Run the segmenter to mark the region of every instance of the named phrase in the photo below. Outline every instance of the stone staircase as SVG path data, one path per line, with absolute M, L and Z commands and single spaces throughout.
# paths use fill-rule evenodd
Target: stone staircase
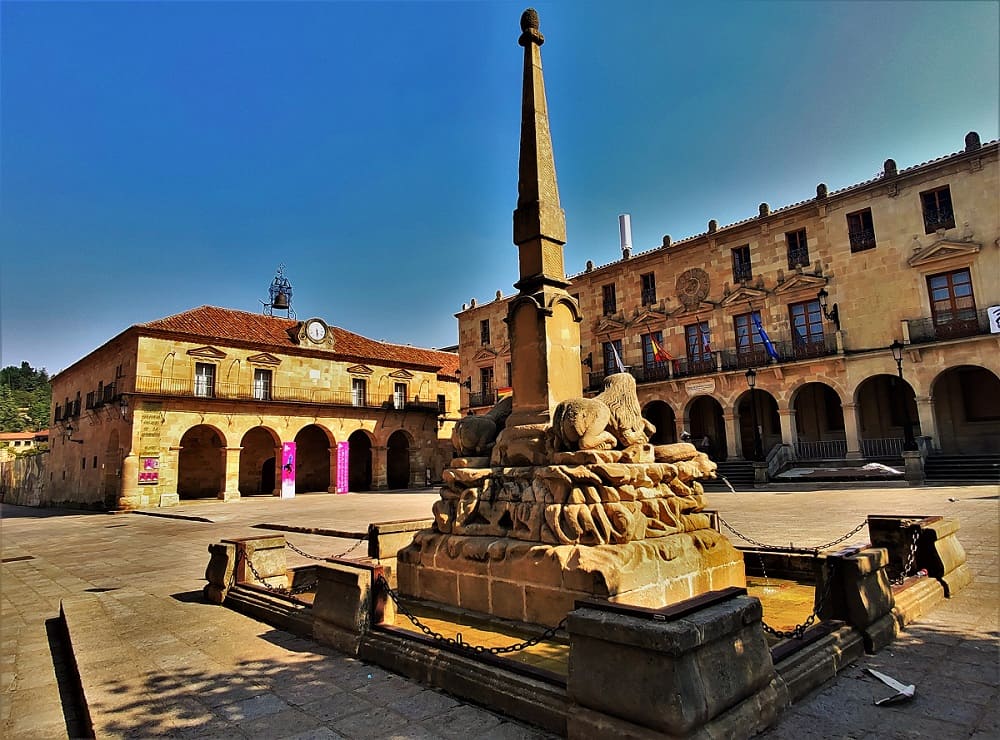
M 737 491 L 754 489 L 754 472 L 752 462 L 743 460 L 717 462 L 717 478 L 713 480 L 702 480 L 703 487 L 708 491 L 728 491 L 729 489 L 721 478 L 725 477 Z
M 927 456 L 924 467 L 926 484 L 956 484 L 960 485 L 977 484 L 1000 484 L 1000 454 L 962 455 L 940 455 Z

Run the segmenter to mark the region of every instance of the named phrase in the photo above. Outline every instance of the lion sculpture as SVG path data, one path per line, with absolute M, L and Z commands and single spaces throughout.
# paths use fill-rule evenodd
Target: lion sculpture
M 605 377 L 603 392 L 592 398 L 576 398 L 566 400 L 558 404 L 553 414 L 552 433 L 554 451 L 599 450 L 609 450 L 647 443 L 651 435 L 655 433 L 655 426 L 642 417 L 636 391 L 635 377 L 627 373 L 618 373 Z
M 488 413 L 477 416 L 467 416 L 456 422 L 451 439 L 453 447 L 457 455 L 461 457 L 476 456 L 488 456 L 499 433 L 504 427 L 507 419 L 512 411 L 512 397 L 502 398 Z

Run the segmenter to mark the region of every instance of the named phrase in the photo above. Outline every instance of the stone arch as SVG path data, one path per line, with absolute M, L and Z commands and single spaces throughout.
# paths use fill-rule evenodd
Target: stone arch
M 407 431 L 403 429 L 396 429 L 388 438 L 386 444 L 386 464 L 387 488 L 392 489 L 410 488 L 411 474 L 414 469 L 412 457 L 418 451 L 414 442 L 413 436 Z
M 743 391 L 736 400 L 734 407 L 738 422 L 738 429 L 742 456 L 749 461 L 758 458 L 756 447 L 758 437 L 754 433 L 755 422 L 760 443 L 760 459 L 764 459 L 773 446 L 782 442 L 777 400 L 768 390 L 756 388 Z
M 295 487 L 297 493 L 308 492 L 328 492 L 334 482 L 331 478 L 331 449 L 335 449 L 335 442 L 330 432 L 322 426 L 314 423 L 303 426 L 295 435 L 296 453 Z
M 658 399 L 649 402 L 642 408 L 642 416 L 649 421 L 656 427 L 656 431 L 650 439 L 650 443 L 656 445 L 673 443 L 677 441 L 676 417 L 672 407 L 664 401 Z
M 916 401 L 916 393 L 904 378 L 900 392 L 900 380 L 896 375 L 885 373 L 868 376 L 855 389 L 854 398 L 857 410 L 861 451 L 865 457 L 902 456 L 905 423 L 908 419 L 915 436 L 920 435 L 920 424 Z
M 1000 453 L 1000 379 L 992 370 L 976 365 L 961 365 L 944 370 L 936 376 L 931 384 L 932 394 L 932 407 L 938 436 L 937 445 L 945 454 L 983 454 Z
M 691 399 L 688 403 L 685 410 L 685 428 L 692 438 L 692 443 L 702 451 L 707 453 L 713 460 L 720 461 L 727 459 L 727 439 L 723 414 L 723 408 L 720 402 L 712 396 L 700 395 Z
M 188 428 L 181 437 L 179 445 L 177 484 L 177 492 L 180 499 L 217 498 L 225 489 L 225 449 L 227 445 L 224 433 L 215 426 L 207 424 L 199 424 Z
M 350 491 L 371 491 L 373 479 L 373 457 L 374 439 L 370 433 L 362 429 L 358 429 L 351 434 L 348 439 L 349 446 L 348 453 L 348 487 Z
M 244 433 L 240 443 L 241 449 L 240 453 L 238 486 L 241 496 L 250 495 L 274 495 L 280 486 L 276 476 L 276 457 L 280 456 L 281 441 L 279 435 L 271 428 L 264 426 L 257 426 L 249 429 Z
M 802 459 L 843 459 L 846 455 L 846 434 L 841 395 L 828 383 L 820 381 L 809 381 L 798 385 L 791 394 L 791 407 L 794 411 L 797 436 L 796 441 L 796 455 Z

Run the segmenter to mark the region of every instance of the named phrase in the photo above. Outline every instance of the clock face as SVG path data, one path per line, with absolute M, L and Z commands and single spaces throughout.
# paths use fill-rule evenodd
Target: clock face
M 306 336 L 312 341 L 317 343 L 321 342 L 326 338 L 327 330 L 326 326 L 319 320 L 313 319 L 306 323 Z

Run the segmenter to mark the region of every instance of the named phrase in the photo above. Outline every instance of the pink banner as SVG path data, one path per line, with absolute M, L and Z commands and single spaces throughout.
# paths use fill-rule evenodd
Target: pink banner
M 287 442 L 282 444 L 281 465 L 281 497 L 295 497 L 296 459 L 296 443 L 292 442 Z
M 349 442 L 346 441 L 337 443 L 337 458 L 336 493 L 345 493 L 348 491 L 349 455 Z

